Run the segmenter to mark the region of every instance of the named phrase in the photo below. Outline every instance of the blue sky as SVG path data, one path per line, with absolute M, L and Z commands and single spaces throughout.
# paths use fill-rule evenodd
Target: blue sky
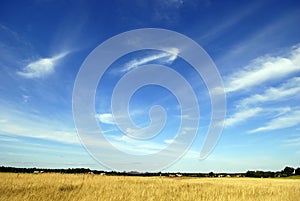
M 71 1 L 37 0 L 33 1 L 1 1 L 0 6 L 0 141 L 1 165 L 23 167 L 42 167 L 53 168 L 86 167 L 94 169 L 107 169 L 90 156 L 80 141 L 75 128 L 72 111 L 72 93 L 76 76 L 83 62 L 92 50 L 106 40 L 123 32 L 141 28 L 163 28 L 178 32 L 187 36 L 201 45 L 214 61 L 222 78 L 226 92 L 227 112 L 224 130 L 218 144 L 210 155 L 204 160 L 199 160 L 199 153 L 207 131 L 211 116 L 210 98 L 206 87 L 201 79 L 185 61 L 177 56 L 177 49 L 173 55 L 166 55 L 165 52 L 145 50 L 131 53 L 115 61 L 100 82 L 96 92 L 95 117 L 103 129 L 107 139 L 124 152 L 140 155 L 157 152 L 170 144 L 178 127 L 180 112 L 176 98 L 167 90 L 156 86 L 147 86 L 135 93 L 129 107 L 132 120 L 142 128 L 150 123 L 148 112 L 151 106 L 158 104 L 166 109 L 167 120 L 164 128 L 159 136 L 147 141 L 137 141 L 125 136 L 117 129 L 111 114 L 110 99 L 115 84 L 125 73 L 143 64 L 150 63 L 166 65 L 185 76 L 194 88 L 198 100 L 201 116 L 198 134 L 189 151 L 180 159 L 163 171 L 206 172 L 244 172 L 250 169 L 271 170 L 280 170 L 286 165 L 300 167 L 300 29 L 298 25 L 300 17 L 300 1 L 211 1 L 207 0 L 99 1 Z

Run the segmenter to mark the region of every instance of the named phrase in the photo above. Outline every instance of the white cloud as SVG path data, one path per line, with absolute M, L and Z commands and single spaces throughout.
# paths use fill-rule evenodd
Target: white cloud
M 259 58 L 252 64 L 243 69 L 243 70 L 233 74 L 232 76 L 227 79 L 225 86 L 225 90 L 228 92 L 232 92 L 240 90 L 244 90 L 249 88 L 266 82 L 270 80 L 273 80 L 284 77 L 296 72 L 300 71 L 300 47 L 296 47 L 290 52 L 289 56 L 285 57 L 265 57 Z
M 112 115 L 113 114 L 108 113 L 105 113 L 101 114 L 96 114 L 95 116 L 99 122 L 100 121 L 101 123 L 110 124 L 115 124 L 114 119 Z
M 244 110 L 236 113 L 232 116 L 226 119 L 225 124 L 227 127 L 235 125 L 257 115 L 257 114 L 263 110 L 262 108 L 256 107 L 258 108 L 253 108 Z
M 109 136 L 108 140 L 116 147 L 121 150 L 130 154 L 141 155 L 148 154 L 152 154 L 157 152 L 167 147 L 165 146 L 168 146 L 162 143 L 161 143 L 150 141 L 146 141 L 136 140 L 125 135 L 120 136 L 116 136 L 112 135 L 113 136 Z
M 268 131 L 281 129 L 285 128 L 289 128 L 297 125 L 300 124 L 300 110 L 295 110 L 297 111 L 293 111 L 283 116 L 278 116 L 280 117 L 275 118 L 266 124 L 266 125 L 253 130 L 249 131 L 249 133 L 255 133 L 263 131 Z
M 170 64 L 177 58 L 179 51 L 177 48 L 171 48 L 164 50 L 167 52 L 164 52 L 148 56 L 141 59 L 135 59 L 125 64 L 124 68 L 122 68 L 121 72 L 127 72 L 139 66 L 150 62 L 153 61 L 161 59 L 165 59 L 161 62 L 165 63 Z
M 249 105 L 270 101 L 276 101 L 290 97 L 300 94 L 300 77 L 296 77 L 292 79 L 291 79 L 277 88 L 273 87 L 268 88 L 263 94 L 256 94 L 242 100 L 239 105 L 244 107 Z
M 163 141 L 167 144 L 172 144 L 174 141 L 174 139 L 167 139 Z
M 271 108 L 262 107 L 264 108 L 257 107 L 261 104 L 270 101 L 278 101 L 297 97 L 300 93 L 300 77 L 295 77 L 276 87 L 270 87 L 265 90 L 262 94 L 256 94 L 241 100 L 237 105 L 237 109 L 241 112 L 238 112 L 231 117 L 226 120 L 226 125 L 231 126 L 243 120 L 241 119 L 246 119 L 254 116 L 258 113 L 262 113 L 262 110 L 265 115 L 270 115 L 274 120 L 270 122 L 265 126 L 249 131 L 251 133 L 267 130 L 280 129 L 278 128 L 290 127 L 289 124 L 294 125 L 295 121 L 294 120 L 290 122 L 285 122 L 291 117 L 285 117 L 282 115 L 290 115 L 292 111 L 292 108 L 288 106 L 283 107 Z M 255 105 L 256 109 L 250 109 Z
M 68 54 L 68 52 L 65 52 L 50 58 L 42 58 L 32 62 L 27 65 L 22 71 L 19 71 L 16 73 L 26 78 L 38 78 L 43 77 L 49 75 L 53 73 L 57 64 L 57 62 Z

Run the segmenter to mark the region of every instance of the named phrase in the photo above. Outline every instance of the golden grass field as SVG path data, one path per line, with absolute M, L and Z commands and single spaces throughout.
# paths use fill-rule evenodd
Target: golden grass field
M 285 201 L 300 201 L 300 179 L 273 179 L 235 178 L 193 178 L 141 177 L 119 176 L 108 176 L 76 174 L 28 174 L 0 173 L 1 178 L 0 183 L 0 200 L 11 201 L 16 200 L 20 201 L 63 200 L 84 200 L 88 201 L 99 200 L 103 201 L 110 200 L 112 201 L 141 200 L 145 201 L 150 200 L 156 201 L 161 200 L 178 200 L 182 201 L 186 200 L 225 201 Z

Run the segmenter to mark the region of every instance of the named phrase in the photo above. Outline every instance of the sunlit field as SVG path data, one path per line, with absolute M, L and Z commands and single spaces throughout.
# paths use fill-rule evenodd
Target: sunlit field
M 85 200 L 89 201 L 94 200 L 156 200 L 204 200 L 208 201 L 225 200 L 232 201 L 236 200 L 257 201 L 261 200 L 264 201 L 295 201 L 300 200 L 300 179 L 264 179 L 242 178 L 185 178 L 149 177 L 110 176 L 75 174 L 28 174 L 0 173 L 1 177 L 0 184 L 0 199 L 9 201 L 16 200 Z

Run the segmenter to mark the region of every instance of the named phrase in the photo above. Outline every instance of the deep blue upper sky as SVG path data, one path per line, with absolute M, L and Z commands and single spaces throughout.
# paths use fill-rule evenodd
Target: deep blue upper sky
M 92 1 L 70 1 L 36 0 L 34 1 L 1 1 L 0 6 L 0 141 L 1 165 L 13 166 L 40 167 L 89 167 L 104 170 L 84 149 L 77 136 L 72 114 L 72 91 L 76 76 L 83 62 L 92 50 L 106 40 L 123 32 L 141 28 L 158 28 L 169 29 L 185 35 L 192 39 L 205 49 L 217 66 L 224 84 L 227 99 L 227 119 L 221 139 L 211 155 L 201 162 L 197 159 L 210 119 L 210 101 L 204 83 L 182 59 L 177 58 L 167 63 L 164 58 L 150 59 L 151 63 L 167 64 L 188 78 L 192 84 L 199 83 L 194 89 L 198 97 L 202 120 L 200 124 L 199 134 L 189 152 L 165 171 L 245 171 L 249 169 L 262 169 L 277 170 L 287 165 L 299 167 L 300 148 L 300 28 L 300 1 L 255 1 L 161 0 L 129 1 L 116 0 Z M 162 149 L 171 142 L 174 133 L 178 127 L 178 102 L 168 91 L 151 86 L 136 93 L 131 104 L 131 116 L 138 126 L 149 125 L 148 110 L 154 103 L 167 108 L 169 120 L 162 136 L 154 140 L 138 143 L 121 134 L 112 122 L 109 97 L 115 84 L 122 74 L 113 74 L 120 66 L 139 61 L 141 63 L 162 53 L 153 51 L 133 53 L 116 62 L 103 80 L 106 89 L 97 91 L 95 107 L 99 124 L 103 126 L 109 140 L 124 151 L 134 154 L 144 154 Z

